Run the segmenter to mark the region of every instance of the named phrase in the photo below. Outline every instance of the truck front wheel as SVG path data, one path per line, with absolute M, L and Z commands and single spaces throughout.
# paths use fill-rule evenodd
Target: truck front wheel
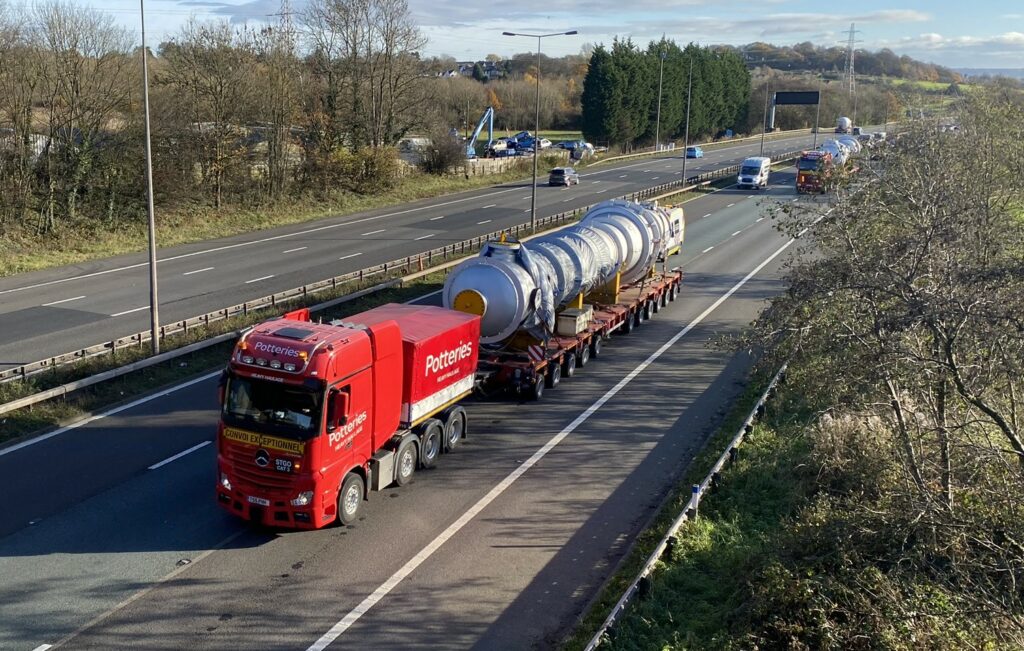
M 365 485 L 361 476 L 354 472 L 348 474 L 342 484 L 337 501 L 337 518 L 341 525 L 352 525 L 358 518 L 361 512 L 365 491 Z

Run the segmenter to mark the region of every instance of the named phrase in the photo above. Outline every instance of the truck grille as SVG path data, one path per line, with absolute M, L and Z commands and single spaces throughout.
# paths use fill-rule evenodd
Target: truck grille
M 256 465 L 253 451 L 246 449 L 237 449 L 232 446 L 225 451 L 225 456 L 231 464 L 235 474 L 239 480 L 256 488 L 259 492 L 280 495 L 285 497 L 290 496 L 293 481 L 291 476 L 268 468 L 262 468 Z

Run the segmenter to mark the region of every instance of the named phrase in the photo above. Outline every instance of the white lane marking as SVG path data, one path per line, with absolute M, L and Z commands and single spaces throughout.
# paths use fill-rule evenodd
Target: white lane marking
M 444 291 L 443 288 L 431 292 L 427 294 L 418 297 L 405 302 L 407 304 L 414 304 L 440 293 Z
M 730 203 L 726 206 L 728 207 L 732 207 L 736 204 L 734 203 Z
M 428 234 L 423 236 L 415 238 L 414 239 L 418 241 L 419 240 L 421 240 L 429 238 L 434 236 L 434 234 Z
M 713 249 L 714 247 L 715 246 L 710 246 L 702 251 L 701 254 L 706 253 Z
M 594 181 L 592 181 L 592 184 L 596 184 L 601 182 L 598 180 Z
M 213 442 L 208 440 L 202 442 L 159 462 L 148 467 L 148 470 L 154 470 L 172 462 L 208 445 Z
M 802 237 L 809 229 L 809 227 L 806 227 L 800 231 L 799 232 L 797 235 L 797 237 Z
M 765 217 L 761 217 L 757 219 L 756 222 L 759 222 L 763 220 L 764 218 Z
M 50 303 L 42 304 L 42 306 L 51 306 L 82 299 L 86 297 L 84 294 L 80 296 L 74 297 L 60 300 L 51 302 Z
M 660 175 L 659 177 L 652 177 L 651 181 L 660 179 Z
M 532 198 L 532 194 L 531 196 L 523 197 L 522 200 L 530 200 Z
M 144 306 L 116 313 L 109 315 L 112 317 L 117 317 L 132 313 L 150 309 L 150 306 Z
M 0 449 L 0 456 L 6 455 L 59 435 L 79 428 L 93 422 L 122 412 L 153 400 L 167 396 L 180 390 L 219 376 L 222 371 L 218 370 L 150 395 L 143 397 L 112 409 L 90 416 L 70 425 L 8 447 Z
M 306 651 L 322 651 L 331 644 L 422 564 L 531 468 L 640 374 L 706 318 L 796 240 L 790 239 L 733 286 L 724 294 L 641 363 L 578 416 L 574 420 L 504 478 L 382 584 L 372 593 L 365 598 L 313 644 Z
M 564 199 L 562 202 L 564 203 L 572 201 L 572 198 L 567 198 L 569 199 Z
M 619 178 L 627 178 L 628 174 L 624 174 L 618 177 Z
M 440 220 L 445 218 L 445 216 L 436 216 L 438 217 L 433 217 L 429 219 L 429 221 L 433 221 Z
M 184 272 L 182 275 L 186 276 L 196 274 L 207 271 L 215 269 L 214 267 L 208 267 L 200 269 L 199 269 L 188 272 Z
M 531 211 L 531 209 L 526 209 L 522 212 L 526 213 L 530 213 Z
M 203 250 L 169 257 L 157 260 L 159 264 L 196 256 L 300 236 L 318 232 L 420 211 L 506 193 L 513 191 L 517 188 L 507 188 L 483 195 L 462 198 L 440 203 L 417 207 L 399 211 L 332 224 L 255 240 L 220 246 Z M 4 290 L 0 290 L 0 295 L 10 293 L 113 273 L 148 266 L 148 261 L 140 263 L 49 281 Z
M 710 217 L 711 215 L 711 213 L 709 213 L 704 215 L 703 215 L 702 219 L 705 218 Z
M 362 252 L 356 252 L 358 253 L 349 254 L 341 257 L 337 260 L 343 260 L 353 258 L 362 255 Z
M 650 173 L 651 170 L 647 169 L 643 170 L 642 169 L 642 173 Z
M 487 219 L 489 220 L 485 220 L 477 222 L 478 225 L 487 224 L 485 223 L 489 223 L 493 220 Z
M 796 202 L 797 200 L 797 198 L 793 197 L 795 198 L 790 199 L 791 202 Z
M 31 651 L 46 651 L 52 647 L 52 645 L 48 644 L 41 644 Z
M 483 206 L 482 209 L 487 209 L 496 207 L 496 204 L 488 204 L 490 205 Z
M 387 229 L 380 229 L 376 230 L 361 234 L 361 236 L 367 236 L 381 233 L 386 232 Z
M 275 276 L 272 274 L 270 275 L 269 275 L 245 281 L 245 284 L 249 284 L 273 278 Z
M 309 247 L 305 246 L 286 250 L 281 253 L 286 254 L 301 251 L 306 249 Z
M 607 188 L 605 189 L 599 190 L 594 193 L 603 193 L 607 191 L 608 190 Z
M 729 237 L 734 237 L 742 232 L 742 230 L 740 230 L 735 232 Z

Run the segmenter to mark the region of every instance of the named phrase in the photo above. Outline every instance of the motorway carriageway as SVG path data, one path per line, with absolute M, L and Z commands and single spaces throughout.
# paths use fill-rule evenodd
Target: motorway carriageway
M 33 650 L 53 645 L 69 649 L 303 649 L 336 648 L 423 649 L 452 648 L 509 649 L 553 647 L 569 630 L 677 478 L 740 393 L 750 359 L 706 346 L 708 338 L 740 331 L 781 287 L 777 275 L 792 243 L 771 228 L 766 203 L 795 201 L 792 173 L 776 173 L 768 193 L 725 189 L 690 202 L 685 251 L 669 260 L 686 271 L 681 296 L 630 336 L 615 336 L 596 359 L 526 410 L 510 399 L 469 400 L 470 437 L 432 471 L 419 471 L 410 486 L 372 494 L 361 521 L 352 527 L 300 532 L 254 531 L 219 509 L 214 497 L 215 372 L 58 434 L 0 450 L 0 477 L 6 513 L 0 527 L 0 648 Z
M 369 212 L 160 250 L 159 275 L 160 315 L 162 323 L 171 323 L 256 298 L 492 232 L 529 221 L 531 191 L 528 180 Z M 149 330 L 147 257 L 141 253 L 0 279 L 0 370 Z M 544 217 L 678 179 L 683 158 L 670 156 L 597 166 L 582 175 L 581 184 L 570 188 L 538 186 L 538 217 Z M 704 159 L 690 159 L 687 164 L 687 176 L 736 164 L 759 151 L 760 143 L 756 141 L 708 151 Z M 791 151 L 811 144 L 811 134 L 766 142 L 767 153 Z

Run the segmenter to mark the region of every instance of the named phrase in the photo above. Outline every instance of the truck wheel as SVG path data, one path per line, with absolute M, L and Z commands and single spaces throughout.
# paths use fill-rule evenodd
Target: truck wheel
M 636 310 L 635 317 L 635 325 L 638 326 L 642 325 L 646 318 L 645 311 L 646 306 L 641 306 Z
M 577 363 L 578 367 L 584 367 L 589 362 L 590 358 L 590 346 L 582 346 L 579 352 Z
M 420 466 L 424 468 L 431 468 L 435 466 L 438 458 L 443 448 L 443 424 L 438 420 L 432 418 L 420 425 Z
M 418 456 L 415 441 L 410 437 L 405 440 L 399 447 L 396 457 L 396 469 L 395 484 L 400 487 L 406 485 L 411 481 L 416 469 Z
M 346 476 L 339 491 L 337 502 L 337 521 L 342 525 L 349 525 L 354 523 L 358 518 L 361 512 L 365 493 L 365 483 L 359 474 L 352 472 Z
M 635 314 L 629 313 L 626 317 L 621 328 L 622 332 L 627 335 L 631 333 L 635 326 Z
M 466 415 L 460 406 L 451 410 L 445 419 L 444 426 L 444 452 L 450 452 L 459 445 L 466 432 Z
M 669 290 L 669 294 L 668 298 L 669 302 L 674 302 L 674 301 L 676 297 L 676 287 L 673 283 Z
M 643 307 L 643 320 L 650 320 L 652 313 L 652 308 L 651 301 L 647 301 Z
M 537 376 L 534 380 L 532 386 L 529 391 L 529 398 L 534 401 L 538 401 L 542 399 L 545 385 L 545 380 L 543 376 Z
M 557 387 L 561 379 L 561 368 L 560 364 L 551 364 L 545 378 L 546 386 L 549 388 L 553 388 Z
M 601 353 L 601 335 L 599 334 L 592 339 L 590 346 L 591 353 L 591 357 L 597 358 Z
M 574 376 L 576 368 L 576 357 L 573 353 L 566 356 L 564 364 L 564 374 L 568 379 Z
M 656 314 L 660 311 L 661 303 L 664 297 L 657 297 L 651 301 L 652 309 L 652 314 Z
M 664 307 L 668 307 L 668 292 L 664 292 L 661 296 L 661 306 Z

